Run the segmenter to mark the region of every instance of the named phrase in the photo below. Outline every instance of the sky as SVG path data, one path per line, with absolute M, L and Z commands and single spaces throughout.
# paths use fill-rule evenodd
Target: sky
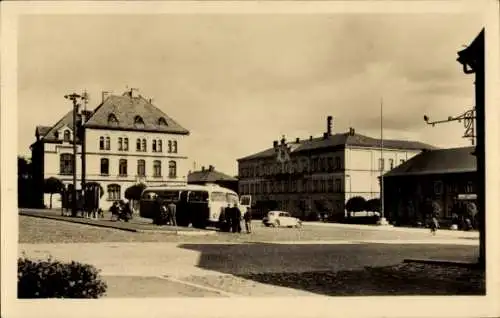
M 102 90 L 121 94 L 129 87 L 138 88 L 141 94 L 191 132 L 189 139 L 189 157 L 191 168 L 212 165 L 219 171 L 232 175 L 237 173 L 237 159 L 268 148 L 284 134 L 288 140 L 322 135 L 326 128 L 326 116 L 334 116 L 333 133 L 346 132 L 351 126 L 359 133 L 376 138 L 380 137 L 380 105 L 383 98 L 383 125 L 385 138 L 417 140 L 441 147 L 469 146 L 470 140 L 462 138 L 464 126 L 456 122 L 432 127 L 425 124 L 422 115 L 427 114 L 432 119 L 442 119 L 459 114 L 474 105 L 473 75 L 465 75 L 456 59 L 457 52 L 470 43 L 483 27 L 481 16 L 466 14 L 335 14 L 201 15 L 34 15 L 21 17 L 18 32 L 18 153 L 29 156 L 29 145 L 34 141 L 36 125 L 52 125 L 72 107 L 64 97 L 66 93 L 87 91 L 90 95 L 89 108 L 95 108 L 100 103 Z

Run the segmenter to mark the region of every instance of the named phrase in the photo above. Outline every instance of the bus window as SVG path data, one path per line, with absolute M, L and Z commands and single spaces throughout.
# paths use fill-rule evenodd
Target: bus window
M 142 196 L 142 199 L 145 200 L 157 200 L 155 199 L 159 196 L 158 195 L 156 192 L 152 191 L 145 191 Z
M 206 191 L 190 191 L 189 194 L 189 202 L 206 202 L 208 199 L 208 192 Z
M 158 193 L 161 199 L 170 201 L 171 200 L 178 201 L 179 199 L 179 191 L 175 190 L 166 190 L 162 191 L 161 191 Z
M 212 192 L 211 195 L 211 201 L 216 202 L 226 202 L 226 194 L 222 192 Z

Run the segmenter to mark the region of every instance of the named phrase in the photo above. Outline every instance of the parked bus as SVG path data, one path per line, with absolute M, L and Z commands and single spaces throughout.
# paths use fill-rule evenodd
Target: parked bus
M 140 202 L 140 216 L 147 218 L 153 218 L 159 210 L 158 202 L 165 200 L 173 200 L 177 206 L 176 218 L 178 226 L 189 226 L 191 223 L 193 227 L 202 228 L 209 226 L 219 227 L 219 217 L 224 208 L 230 205 L 237 204 L 242 213 L 244 213 L 251 207 L 251 196 L 246 196 L 238 197 L 237 193 L 229 189 L 215 185 L 209 184 L 207 185 L 192 185 L 160 186 L 148 187 L 143 191 Z

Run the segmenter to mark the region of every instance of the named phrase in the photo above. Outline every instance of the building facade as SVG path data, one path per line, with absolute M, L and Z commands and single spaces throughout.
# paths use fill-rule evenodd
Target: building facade
M 413 225 L 419 222 L 424 222 L 427 216 L 431 211 L 431 203 L 438 204 L 439 218 L 442 222 L 451 221 L 453 212 L 460 216 L 467 212 L 467 204 L 476 202 L 477 178 L 476 158 L 473 154 L 474 147 L 462 147 L 464 148 L 440 149 L 423 153 L 413 158 L 399 167 L 384 175 L 384 201 L 387 218 L 391 221 L 404 225 Z
M 87 182 L 98 182 L 105 191 L 99 205 L 106 209 L 116 200 L 124 199 L 124 192 L 130 186 L 140 182 L 151 185 L 187 183 L 188 163 L 188 146 L 187 139 L 189 132 L 133 89 L 120 96 L 112 95 L 106 96 L 98 107 L 93 111 L 80 111 L 77 120 L 78 132 L 74 133 L 72 111 L 68 113 L 53 126 L 38 126 L 36 130 L 36 141 L 31 147 L 35 178 L 38 185 L 36 195 L 41 205 L 48 206 L 49 194 L 43 194 L 43 180 L 52 177 L 59 178 L 67 187 L 73 184 L 73 169 L 76 169 L 77 179 L 76 189 L 81 189 L 82 175 Z M 61 196 L 55 195 L 53 199 L 53 207 L 61 207 Z M 73 159 L 73 139 L 76 135 L 77 149 L 77 159 Z M 82 158 L 82 144 L 84 151 L 84 158 Z M 85 171 L 81 169 L 84 161 Z
M 251 194 L 257 209 L 265 206 L 288 211 L 297 217 L 306 218 L 311 213 L 327 212 L 334 218 L 343 218 L 345 214 L 345 204 L 351 197 L 361 196 L 367 199 L 378 198 L 380 193 L 379 177 L 382 173 L 394 168 L 422 151 L 434 147 L 419 142 L 395 140 L 384 140 L 382 149 L 380 139 L 371 138 L 357 133 L 351 127 L 348 132 L 331 134 L 331 117 L 328 117 L 327 131 L 319 138 L 310 137 L 304 140 L 298 138 L 293 141 L 287 141 L 284 137 L 279 141 L 273 141 L 273 147 L 238 160 L 239 182 L 239 194 Z

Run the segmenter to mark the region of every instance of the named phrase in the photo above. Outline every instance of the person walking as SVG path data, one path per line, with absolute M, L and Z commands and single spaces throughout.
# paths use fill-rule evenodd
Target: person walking
M 176 205 L 173 201 L 169 201 L 171 202 L 168 205 L 168 210 L 170 225 L 175 226 L 177 226 L 176 217 Z
M 110 208 L 111 216 L 111 221 L 117 221 L 120 212 L 119 210 L 118 203 L 119 202 L 115 201 Z
M 245 212 L 243 217 L 245 222 L 245 227 L 246 231 L 248 234 L 251 233 L 251 219 L 252 221 L 251 211 L 249 207 L 246 212 Z
M 433 213 L 431 221 L 430 228 L 432 235 L 436 235 L 436 233 L 439 228 L 439 223 L 437 219 L 437 215 Z

